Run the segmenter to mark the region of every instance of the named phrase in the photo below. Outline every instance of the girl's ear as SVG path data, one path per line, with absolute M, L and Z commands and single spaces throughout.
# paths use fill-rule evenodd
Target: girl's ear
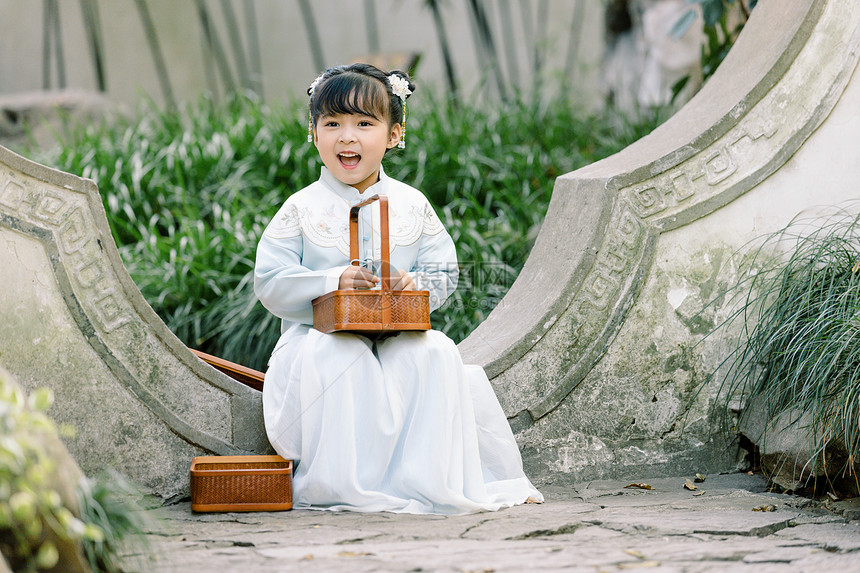
M 402 131 L 402 127 L 399 122 L 394 124 L 391 129 L 389 139 L 387 143 L 387 149 L 390 149 L 398 145 L 401 137 Z

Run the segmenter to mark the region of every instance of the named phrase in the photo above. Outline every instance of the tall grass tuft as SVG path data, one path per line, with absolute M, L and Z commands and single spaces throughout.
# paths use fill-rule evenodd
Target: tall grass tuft
M 187 345 L 262 370 L 279 333 L 279 323 L 253 298 L 252 272 L 257 241 L 266 225 L 288 195 L 317 179 L 321 163 L 314 147 L 306 141 L 306 110 L 298 104 L 276 109 L 250 96 L 237 96 L 220 105 L 205 97 L 178 110 L 161 110 L 144 103 L 134 117 L 117 117 L 96 125 L 69 126 L 60 137 L 60 147 L 41 161 L 96 181 L 102 193 L 111 228 L 129 272 L 153 308 Z M 387 154 L 384 164 L 387 173 L 424 191 L 455 240 L 463 271 L 457 294 L 433 316 L 432 323 L 458 342 L 472 330 L 500 300 L 521 269 L 542 222 L 556 177 L 614 152 L 654 129 L 661 118 L 622 122 L 615 115 L 591 116 L 579 112 L 562 100 L 541 106 L 522 101 L 469 106 L 423 94 L 424 101 L 410 107 L 408 149 Z
M 725 363 L 729 368 L 722 386 L 729 398 L 745 397 L 747 403 L 763 404 L 765 420 L 794 420 L 792 430 L 808 438 L 813 456 L 808 463 L 813 472 L 826 449 L 848 454 L 843 471 L 849 475 L 860 454 L 860 216 L 841 212 L 826 219 L 796 221 L 769 237 L 751 255 L 747 277 L 733 288 L 744 295 L 740 307 L 719 329 L 738 319 L 742 327 L 734 351 Z M 742 415 L 754 415 L 748 408 Z

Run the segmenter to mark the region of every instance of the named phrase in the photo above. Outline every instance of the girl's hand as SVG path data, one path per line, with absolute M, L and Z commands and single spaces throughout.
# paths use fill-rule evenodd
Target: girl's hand
M 375 276 L 366 268 L 354 265 L 350 265 L 340 276 L 338 289 L 345 289 L 368 288 L 373 287 L 380 282 L 379 278 Z
M 392 290 L 415 290 L 416 288 L 414 281 L 410 275 L 406 272 L 401 270 L 399 273 L 400 274 L 399 278 L 395 277 L 392 277 Z

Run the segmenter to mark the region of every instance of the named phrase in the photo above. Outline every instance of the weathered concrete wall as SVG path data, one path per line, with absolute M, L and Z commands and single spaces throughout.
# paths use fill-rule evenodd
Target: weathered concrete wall
M 194 357 L 148 306 L 122 264 L 112 238 L 97 190 L 92 182 L 37 165 L 0 147 L 0 363 L 15 375 L 25 388 L 52 387 L 57 397 L 51 414 L 58 422 L 72 424 L 78 433 L 66 443 L 85 473 L 112 466 L 162 496 L 167 498 L 186 492 L 191 457 L 208 452 L 223 454 L 267 450 L 268 446 L 262 427 L 260 393 L 229 379 Z
M 757 235 L 781 228 L 801 210 L 856 198 L 860 166 L 850 151 L 860 139 L 860 80 L 848 87 L 857 63 L 860 6 L 849 0 L 779 2 L 761 1 L 732 52 L 704 89 L 667 123 L 621 153 L 558 179 L 548 214 L 535 247 L 521 275 L 497 309 L 461 345 L 465 360 L 484 364 L 518 435 L 531 476 L 552 480 L 727 469 L 733 465 L 737 451 L 722 440 L 707 413 L 714 400 L 715 386 L 701 388 L 709 372 L 724 358 L 729 347 L 717 338 L 698 343 L 726 311 L 719 305 L 697 314 L 736 278 L 732 253 Z

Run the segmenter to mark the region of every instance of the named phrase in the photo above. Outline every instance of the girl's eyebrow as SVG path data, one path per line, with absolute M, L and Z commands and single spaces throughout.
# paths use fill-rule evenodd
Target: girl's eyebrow
M 353 116 L 370 119 L 376 121 L 381 121 L 375 116 L 367 113 L 361 112 L 357 112 L 353 113 L 345 113 L 325 114 L 321 114 L 319 117 L 320 120 L 327 120 L 335 119 L 346 116 Z

